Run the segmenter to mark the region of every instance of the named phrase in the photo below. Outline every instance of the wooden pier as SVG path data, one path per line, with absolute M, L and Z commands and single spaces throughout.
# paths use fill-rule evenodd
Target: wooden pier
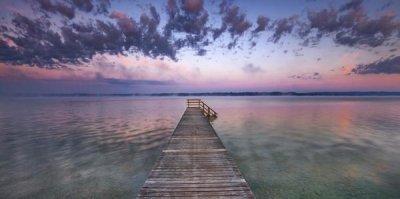
M 166 149 L 162 151 L 161 156 L 154 166 L 151 172 L 140 191 L 137 198 L 255 198 L 247 183 L 241 174 L 238 168 L 226 150 L 209 121 L 209 119 L 217 117 L 217 113 L 199 99 L 190 99 L 186 102 L 188 106 L 174 132 L 170 140 Z

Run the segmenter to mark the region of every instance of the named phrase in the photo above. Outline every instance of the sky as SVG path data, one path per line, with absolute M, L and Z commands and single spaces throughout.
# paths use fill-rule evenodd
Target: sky
M 400 91 L 400 0 L 328 0 L 282 0 L 278 1 L 266 0 L 243 1 L 235 0 L 149 0 L 145 1 L 127 0 L 1 0 L 0 5 L 0 95 L 37 93 L 145 93 L 190 92 L 289 91 L 300 92 L 327 91 Z

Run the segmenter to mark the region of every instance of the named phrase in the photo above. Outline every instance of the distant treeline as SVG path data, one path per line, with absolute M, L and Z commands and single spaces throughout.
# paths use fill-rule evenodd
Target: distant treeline
M 103 94 L 81 93 L 63 93 L 29 94 L 17 94 L 13 96 L 30 97 L 108 97 L 106 96 L 113 97 L 121 97 L 144 96 L 400 96 L 400 92 L 380 92 L 372 91 L 370 92 L 212 92 L 190 93 L 154 93 L 150 94 L 136 93 L 119 93 Z

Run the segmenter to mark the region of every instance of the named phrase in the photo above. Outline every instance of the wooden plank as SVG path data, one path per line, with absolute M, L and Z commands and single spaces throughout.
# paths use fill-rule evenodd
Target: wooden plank
M 248 185 L 233 160 L 229 155 L 210 123 L 208 118 L 204 117 L 203 109 L 208 107 L 199 99 L 194 99 L 187 102 L 188 106 L 173 134 L 166 149 L 162 151 L 162 153 L 140 191 L 137 198 L 255 198 Z M 212 108 L 209 113 L 214 114 Z M 191 107 L 196 105 L 198 107 Z

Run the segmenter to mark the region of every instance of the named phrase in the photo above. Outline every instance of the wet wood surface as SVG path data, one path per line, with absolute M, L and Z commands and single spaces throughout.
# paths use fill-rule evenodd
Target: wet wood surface
M 140 191 L 137 198 L 255 198 L 247 183 L 241 174 L 235 163 L 229 155 L 210 123 L 208 119 L 204 115 L 201 108 L 195 107 L 188 107 L 182 117 L 171 138 L 167 147 L 162 153 Z

